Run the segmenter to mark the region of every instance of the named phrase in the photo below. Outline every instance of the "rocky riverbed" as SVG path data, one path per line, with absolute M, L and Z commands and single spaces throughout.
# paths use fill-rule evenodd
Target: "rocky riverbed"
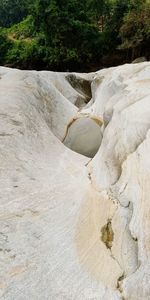
M 145 62 L 138 64 L 125 65 L 88 74 L 24 71 L 0 67 L 0 73 L 0 299 L 9 300 L 150 300 L 150 156 L 150 62 Z

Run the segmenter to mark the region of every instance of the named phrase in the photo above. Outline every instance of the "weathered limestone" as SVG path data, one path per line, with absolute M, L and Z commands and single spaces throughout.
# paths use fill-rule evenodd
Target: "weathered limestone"
M 150 62 L 139 63 L 102 70 L 98 72 L 89 74 L 76 74 L 12 70 L 4 67 L 0 67 L 0 298 L 7 300 L 44 300 L 48 299 L 65 300 L 92 300 L 150 300 L 150 205 L 149 200 L 150 182 Z

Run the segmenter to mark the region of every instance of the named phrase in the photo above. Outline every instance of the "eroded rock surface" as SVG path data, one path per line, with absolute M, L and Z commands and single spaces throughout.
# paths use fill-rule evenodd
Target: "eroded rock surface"
M 140 64 L 125 65 L 120 67 L 107 69 L 92 74 L 76 74 L 12 70 L 12 69 L 0 67 L 0 229 L 0 299 L 13 300 L 44 300 L 48 299 L 65 300 L 150 300 L 150 203 L 149 199 L 150 187 L 150 62 L 145 62 Z

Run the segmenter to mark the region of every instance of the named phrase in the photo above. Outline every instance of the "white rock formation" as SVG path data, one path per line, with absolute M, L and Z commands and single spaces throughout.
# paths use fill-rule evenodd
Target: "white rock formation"
M 140 64 L 126 65 L 89 74 L 75 74 L 13 70 L 4 67 L 0 67 L 0 299 L 13 300 L 150 300 L 150 159 L 150 63 L 145 62 Z

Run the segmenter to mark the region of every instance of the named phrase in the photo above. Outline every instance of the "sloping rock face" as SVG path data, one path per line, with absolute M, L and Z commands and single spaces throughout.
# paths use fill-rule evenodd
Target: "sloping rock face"
M 76 74 L 12 70 L 4 67 L 0 67 L 0 298 L 7 300 L 56 300 L 150 300 L 150 294 L 150 130 L 150 63 L 146 62 L 139 64 L 126 65 L 89 74 Z

